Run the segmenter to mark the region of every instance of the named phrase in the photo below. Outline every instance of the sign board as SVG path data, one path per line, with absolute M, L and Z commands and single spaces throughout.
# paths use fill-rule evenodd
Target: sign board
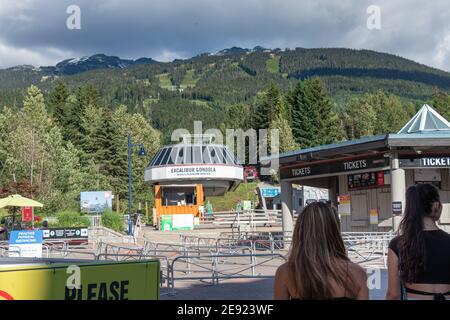
M 112 210 L 112 200 L 113 196 L 111 191 L 95 191 L 91 192 L 80 192 L 80 206 L 81 212 L 95 213 L 99 213 L 103 212 L 107 210 Z
M 371 209 L 370 212 L 370 224 L 373 225 L 378 225 L 379 223 L 379 216 L 378 209 Z
M 344 195 L 340 195 L 338 198 L 338 214 L 341 216 L 350 216 L 351 214 L 351 206 L 350 195 L 348 194 Z
M 281 179 L 300 178 L 328 174 L 334 174 L 358 171 L 366 171 L 379 168 L 389 168 L 389 158 L 382 157 L 384 158 L 366 158 L 362 159 L 341 161 L 318 164 L 313 164 L 309 166 L 302 165 L 293 167 L 283 168 L 280 169 L 280 175 Z
M 396 201 L 392 202 L 392 214 L 395 215 L 401 215 L 403 212 L 403 206 L 401 201 Z
M 194 215 L 192 214 L 175 214 L 173 215 L 172 216 L 172 230 L 193 230 L 194 228 Z
M 450 167 L 450 157 L 420 157 L 418 158 L 407 158 L 399 159 L 399 163 L 400 167 L 415 168 L 446 168 Z
M 415 169 L 414 172 L 414 181 L 417 182 L 436 182 L 441 181 L 441 174 L 440 169 L 431 168 L 429 169 Z
M 278 196 L 280 193 L 280 188 L 262 188 L 261 191 L 262 197 L 268 198 L 272 198 Z
M 161 215 L 160 218 L 160 227 L 159 225 L 160 230 L 167 231 L 171 231 L 172 229 L 172 215 Z
M 76 227 L 72 228 L 52 228 L 42 229 L 43 233 L 43 236 L 44 240 L 63 239 L 88 239 L 88 228 L 79 227 Z
M 21 257 L 38 258 L 42 257 L 42 250 L 43 234 L 42 230 L 15 230 L 10 232 L 9 247 L 9 257 Z
M 385 185 L 384 171 L 380 171 L 378 172 L 368 172 L 357 174 L 348 175 L 347 179 L 348 181 L 348 187 L 350 190 L 360 188 L 364 188 L 377 187 Z
M 144 177 L 145 181 L 163 181 L 167 180 L 190 179 L 196 180 L 205 179 L 230 179 L 243 180 L 243 168 L 240 166 L 217 164 L 219 165 L 179 165 L 147 168 Z
M 33 218 L 33 207 L 22 207 L 22 221 L 25 222 L 32 222 Z
M 244 200 L 243 202 L 242 200 L 242 209 L 245 210 L 252 210 L 252 202 L 248 200 Z
M 15 300 L 155 300 L 159 299 L 160 271 L 159 260 L 146 260 L 148 261 L 108 262 L 101 261 L 91 262 L 80 262 L 45 264 L 47 263 L 27 265 L 18 261 L 13 267 L 6 264 L 0 267 L 0 299 Z M 73 285 L 77 272 L 80 276 L 80 288 L 67 287 Z

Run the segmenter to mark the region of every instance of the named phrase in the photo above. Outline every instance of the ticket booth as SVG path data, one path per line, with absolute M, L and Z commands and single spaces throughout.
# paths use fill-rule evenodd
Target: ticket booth
M 238 164 L 233 154 L 223 145 L 212 144 L 210 139 L 202 139 L 198 141 L 192 141 L 190 136 L 185 136 L 182 143 L 163 147 L 158 151 L 145 170 L 145 181 L 152 185 L 155 199 L 154 212 L 154 224 L 164 215 L 175 215 L 188 214 L 198 217 L 202 215 L 204 211 L 205 198 L 209 196 L 220 196 L 231 190 L 235 189 L 243 180 L 243 167 Z
M 154 196 L 156 215 L 170 214 L 191 214 L 195 217 L 199 216 L 202 210 L 201 209 L 204 205 L 204 196 L 203 187 L 200 183 L 198 184 L 175 185 L 171 184 L 158 184 L 154 186 Z
M 414 117 L 397 133 L 370 137 L 300 150 L 279 155 L 282 205 L 284 231 L 292 231 L 292 184 L 297 184 L 328 189 L 329 198 L 339 211 L 342 231 L 355 231 L 359 232 L 396 230 L 404 210 L 406 189 L 417 183 L 432 183 L 439 189 L 443 206 L 443 211 L 439 224 L 442 229 L 450 231 L 450 123 L 429 106 L 425 104 Z M 265 158 L 263 164 L 267 165 L 272 158 Z

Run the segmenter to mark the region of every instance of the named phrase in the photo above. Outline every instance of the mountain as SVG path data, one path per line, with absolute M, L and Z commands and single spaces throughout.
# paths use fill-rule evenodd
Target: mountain
M 367 50 L 360 50 L 341 48 L 319 48 L 271 49 L 260 47 L 249 49 L 233 47 L 213 53 L 205 53 L 186 59 L 178 59 L 171 62 L 159 62 L 149 58 L 130 60 L 99 54 L 93 56 L 66 60 L 53 66 L 45 67 L 21 66 L 0 70 L 0 107 L 7 105 L 21 105 L 24 89 L 32 84 L 37 84 L 47 96 L 56 85 L 58 78 L 63 78 L 73 92 L 77 88 L 91 82 L 99 92 L 100 104 L 115 107 L 121 104 L 126 104 L 130 112 L 140 112 L 151 118 L 154 126 L 166 132 L 181 125 L 186 127 L 195 120 L 202 120 L 205 125 L 217 126 L 222 121 L 224 107 L 237 103 L 252 104 L 258 93 L 267 89 L 270 83 L 274 83 L 284 92 L 288 91 L 301 79 L 318 76 L 338 108 L 351 98 L 365 93 L 380 90 L 399 96 L 402 100 L 420 104 L 428 101 L 436 88 L 450 92 L 450 73 L 434 68 L 391 54 Z
M 51 67 L 47 67 L 47 72 L 50 72 L 56 75 L 71 75 L 83 72 L 88 71 L 99 69 L 116 68 L 125 68 L 131 65 L 142 64 L 150 64 L 156 62 L 155 60 L 148 58 L 140 58 L 136 60 L 132 60 L 122 59 L 118 57 L 114 56 L 108 56 L 104 54 L 97 54 L 87 57 L 68 59 L 60 62 L 53 68 Z

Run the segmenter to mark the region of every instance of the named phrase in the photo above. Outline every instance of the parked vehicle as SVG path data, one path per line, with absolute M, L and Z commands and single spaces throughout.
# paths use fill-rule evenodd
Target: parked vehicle
M 244 169 L 244 181 L 247 182 L 251 182 L 259 180 L 259 176 L 257 168 L 253 166 L 246 166 Z

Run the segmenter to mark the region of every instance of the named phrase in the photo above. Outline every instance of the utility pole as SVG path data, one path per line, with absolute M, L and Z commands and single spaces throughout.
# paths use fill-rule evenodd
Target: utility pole
M 142 144 L 138 144 L 134 145 L 132 142 L 130 133 L 129 135 L 128 133 L 127 155 L 128 169 L 128 216 L 129 214 L 128 221 L 128 235 L 133 235 L 132 209 L 132 149 L 135 147 L 140 147 L 138 155 L 140 156 L 144 156 L 146 155 L 146 151 L 143 145 Z

